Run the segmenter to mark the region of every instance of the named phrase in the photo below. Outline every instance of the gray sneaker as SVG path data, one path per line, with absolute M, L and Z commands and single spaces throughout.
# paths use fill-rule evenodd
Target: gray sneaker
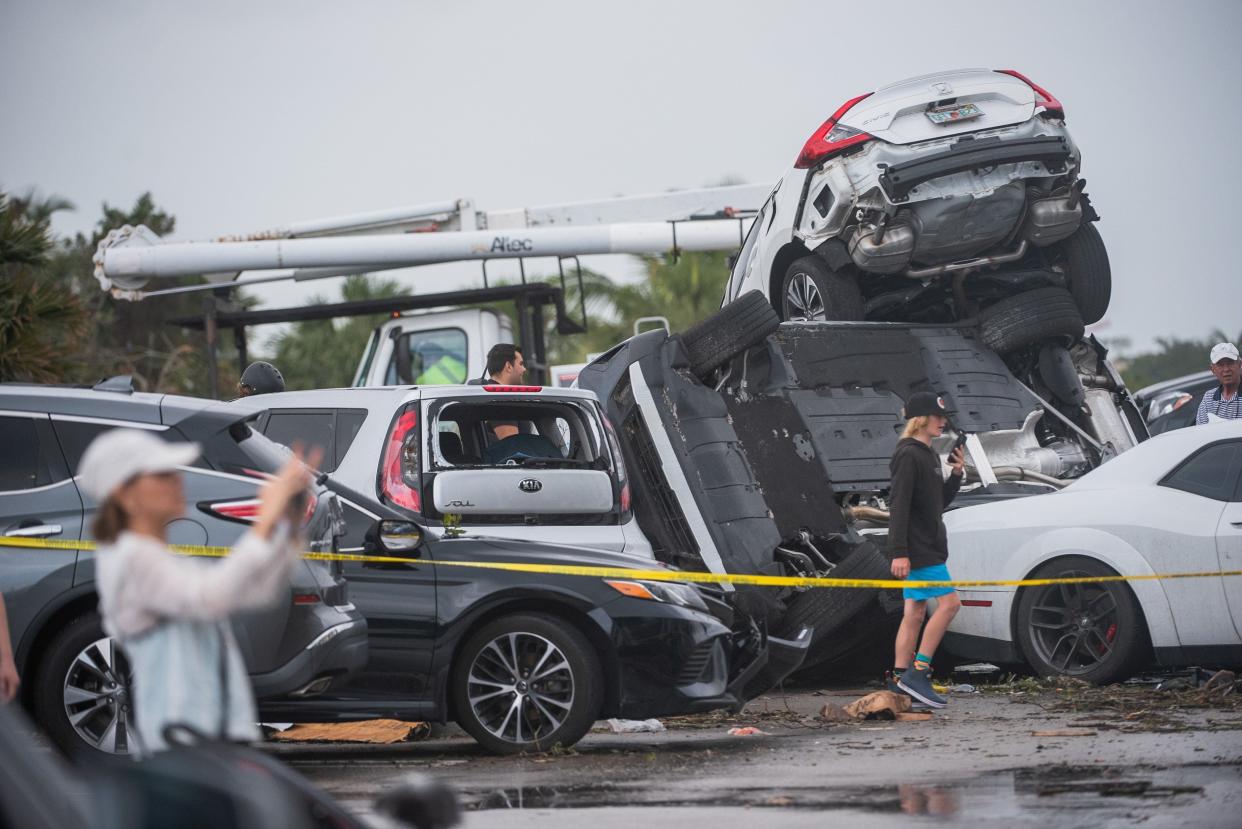
M 910 695 L 912 699 L 934 708 L 943 708 L 947 704 L 946 700 L 934 691 L 931 684 L 930 670 L 920 670 L 912 668 L 903 673 L 897 684 L 899 688 Z
M 911 700 L 911 711 L 916 712 L 929 711 L 929 707 L 919 700 L 914 698 L 906 691 L 900 687 L 898 680 L 891 671 L 886 672 L 885 685 L 886 690 L 906 697 Z

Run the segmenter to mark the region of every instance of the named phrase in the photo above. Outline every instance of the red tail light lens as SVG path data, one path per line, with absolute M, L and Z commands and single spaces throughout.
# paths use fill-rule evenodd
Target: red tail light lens
M 420 512 L 419 434 L 416 409 L 407 408 L 398 415 L 389 433 L 381 470 L 381 492 L 383 497 L 396 505 L 415 512 Z
M 301 605 L 312 605 L 320 603 L 321 598 L 318 594 L 310 593 L 300 593 L 298 594 L 293 594 L 292 600 L 292 604 L 296 606 Z
M 1043 88 L 1018 71 L 1010 69 L 996 70 L 994 71 L 1012 76 L 1026 83 L 1036 93 L 1036 106 L 1043 106 L 1046 111 L 1055 113 L 1064 118 L 1064 108 L 1060 101 Z
M 535 385 L 484 385 L 484 390 L 488 392 L 510 392 L 525 393 L 540 392 L 543 387 Z
M 259 510 L 259 499 L 246 499 L 231 501 L 200 504 L 200 509 L 210 514 L 230 520 L 246 523 L 253 523 L 257 517 Z
M 199 505 L 202 510 L 221 518 L 246 523 L 253 523 L 257 518 L 260 508 L 260 501 L 256 498 L 223 502 L 205 503 Z M 302 525 L 306 526 L 316 511 L 318 498 L 315 493 L 309 492 L 302 518 Z
M 850 147 L 858 145 L 872 139 L 871 135 L 836 123 L 852 108 L 873 93 L 867 93 L 847 101 L 826 121 L 812 135 L 807 141 L 797 159 L 794 166 L 799 169 L 808 169 Z

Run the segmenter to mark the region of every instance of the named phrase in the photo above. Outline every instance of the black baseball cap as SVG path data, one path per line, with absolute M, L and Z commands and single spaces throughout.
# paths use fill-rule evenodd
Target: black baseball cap
M 916 392 L 909 397 L 904 408 L 904 416 L 908 419 L 921 416 L 936 415 L 947 417 L 949 416 L 943 397 L 931 392 Z

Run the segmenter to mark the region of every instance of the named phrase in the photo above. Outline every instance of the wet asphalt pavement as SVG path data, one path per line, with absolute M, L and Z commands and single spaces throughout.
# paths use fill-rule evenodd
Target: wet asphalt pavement
M 866 690 L 771 694 L 750 703 L 742 714 L 670 719 L 665 733 L 614 734 L 598 728 L 570 752 L 506 758 L 484 755 L 468 737 L 450 736 L 389 746 L 283 745 L 271 749 L 360 814 L 369 811 L 371 800 L 410 772 L 427 773 L 455 788 L 467 810 L 465 827 L 632 827 L 698 827 L 907 826 L 913 824 L 1067 827 L 1148 826 L 1242 827 L 1242 710 L 1234 706 L 1199 706 L 1165 698 L 1128 700 L 1121 707 L 1104 698 L 1085 700 L 1044 689 L 952 695 L 951 705 L 928 722 L 823 723 L 814 716 L 826 702 L 848 703 Z M 765 735 L 729 736 L 731 726 L 758 726 Z M 1069 730 L 1074 736 L 1036 734 Z

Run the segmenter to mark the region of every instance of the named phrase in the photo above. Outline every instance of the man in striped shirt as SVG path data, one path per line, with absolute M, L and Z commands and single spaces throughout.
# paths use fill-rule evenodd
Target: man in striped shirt
M 1212 348 L 1210 355 L 1211 369 L 1220 385 L 1206 392 L 1200 402 L 1196 416 L 1196 425 L 1206 424 L 1211 419 L 1242 419 L 1242 399 L 1239 395 L 1239 382 L 1242 377 L 1242 363 L 1239 359 L 1239 352 L 1236 346 L 1230 343 L 1219 343 Z

